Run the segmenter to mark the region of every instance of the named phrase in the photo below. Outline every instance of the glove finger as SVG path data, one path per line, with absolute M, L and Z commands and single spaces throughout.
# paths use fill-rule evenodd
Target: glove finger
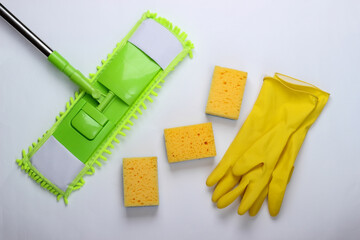
M 254 179 L 258 178 L 261 173 L 262 173 L 262 169 L 260 168 L 256 168 L 251 171 L 242 177 L 238 185 L 233 189 L 222 196 L 217 202 L 217 207 L 219 208 L 223 208 L 229 205 L 238 197 L 243 195 L 249 183 Z
M 214 185 L 220 181 L 220 179 L 222 179 L 226 173 L 230 168 L 231 164 L 230 159 L 226 159 L 224 162 L 224 157 L 220 162 L 207 178 L 206 183 L 207 186 L 210 187 Z
M 241 196 L 244 192 L 248 184 L 248 181 L 240 181 L 240 183 L 235 188 L 228 192 L 220 198 L 217 202 L 217 207 L 221 209 L 222 208 L 224 208 L 231 204 L 237 198 Z
M 226 194 L 226 193 L 239 183 L 240 177 L 233 175 L 230 169 L 229 169 L 227 173 L 218 183 L 215 188 L 212 196 L 212 200 L 213 202 L 217 202 L 219 198 Z
M 238 209 L 238 214 L 242 215 L 248 211 L 254 204 L 255 202 L 261 194 L 267 185 L 268 182 L 258 181 L 254 182 L 251 182 L 247 187 L 245 192 Z
M 246 129 L 244 130 L 245 123 L 244 125 L 240 130 L 235 138 L 229 147 L 221 160 L 216 167 L 211 173 L 208 177 L 206 181 L 206 185 L 210 187 L 214 185 L 220 181 L 225 175 L 229 169 L 230 169 L 237 159 L 237 157 L 242 155 L 250 141 L 244 144 L 247 140 L 243 137 L 247 131 Z
M 254 216 L 257 215 L 257 214 L 261 207 L 268 193 L 268 185 L 267 185 L 262 192 L 258 198 L 255 202 L 251 207 L 249 210 L 249 214 L 250 216 Z
M 273 171 L 277 163 L 282 150 L 281 146 L 285 145 L 284 141 L 285 139 L 278 136 L 272 136 L 272 142 L 276 142 L 278 148 L 275 147 L 270 150 L 272 151 L 267 151 L 264 149 L 266 153 L 266 157 L 265 164 L 255 168 L 258 171 L 262 171 L 257 176 L 252 179 L 250 183 L 245 192 L 239 207 L 238 212 L 241 215 L 248 211 L 255 202 L 258 199 L 262 192 L 268 184 L 273 174 Z M 257 150 L 261 152 L 260 148 L 257 146 L 249 150 L 243 157 L 251 160 L 251 156 L 255 158 L 261 156 L 257 156 Z M 274 143 L 269 143 L 271 148 Z M 267 139 L 264 139 L 264 142 L 268 142 Z M 233 172 L 235 170 L 233 167 Z
M 268 208 L 271 216 L 275 217 L 276 216 L 277 216 L 280 210 L 285 193 L 287 185 L 291 178 L 294 168 L 293 166 L 287 176 L 281 175 L 284 177 L 277 176 L 273 176 L 273 178 L 269 185 L 268 202 Z

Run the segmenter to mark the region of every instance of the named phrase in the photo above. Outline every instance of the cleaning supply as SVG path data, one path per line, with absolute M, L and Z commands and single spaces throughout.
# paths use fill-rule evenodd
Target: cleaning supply
M 82 178 L 86 175 L 92 175 L 95 171 L 94 165 L 101 166 L 101 160 L 107 161 L 106 154 L 111 154 L 109 148 L 113 148 L 113 142 L 119 142 L 117 135 L 127 136 L 123 130 L 129 130 L 133 124 L 132 119 L 138 119 L 137 114 L 142 114 L 141 108 L 146 109 L 145 101 L 153 102 L 151 95 L 156 96 L 155 88 L 160 88 L 167 74 L 187 55 L 192 55 L 193 44 L 186 39 L 187 35 L 164 18 L 158 17 L 155 13 L 146 12 L 125 37 L 109 55 L 107 59 L 102 61 L 102 66 L 97 67 L 98 71 L 90 75 L 91 79 L 87 79 L 73 67 L 58 53 L 50 49 L 8 11 L 1 5 L 1 15 L 29 39 L 47 56 L 49 61 L 82 87 L 66 105 L 66 111 L 61 112 L 52 128 L 29 147 L 28 151 L 23 150 L 23 158 L 16 160 L 20 167 L 28 173 L 30 177 L 59 198 L 63 197 L 66 204 L 71 192 L 82 187 L 86 181 Z
M 123 175 L 124 197 L 124 203 L 125 207 L 150 206 L 159 205 L 158 177 L 157 162 L 157 157 L 142 157 L 138 158 L 123 158 Z
M 98 89 L 94 88 L 90 82 L 82 73 L 67 62 L 67 60 L 62 57 L 58 52 L 54 51 L 48 46 L 40 39 L 19 20 L 7 9 L 0 3 L 0 14 L 3 18 L 36 47 L 47 57 L 50 62 L 66 75 L 75 83 L 81 87 L 85 91 L 95 99 L 101 99 L 101 93 Z
M 272 186 L 272 199 L 269 207 L 271 215 L 275 216 L 278 212 L 287 183 L 290 179 L 295 159 L 308 129 L 318 116 L 326 103 L 329 95 L 312 85 L 280 74 L 275 74 L 275 77 L 266 77 L 260 93 L 252 111 L 217 167 L 210 175 L 207 180 L 207 186 L 217 184 L 213 196 L 213 201 L 216 201 L 219 208 L 226 207 L 238 197 L 243 196 L 238 210 L 238 214 L 243 214 L 248 210 L 251 216 L 256 214 L 268 194 L 269 182 Z
M 287 184 L 290 180 L 294 167 L 295 160 L 309 129 L 316 120 L 322 111 L 325 106 L 327 102 L 329 97 L 329 93 L 323 91 L 315 86 L 290 77 L 282 74 L 277 73 L 274 77 L 292 83 L 292 87 L 309 92 L 310 92 L 318 98 L 318 103 L 315 109 L 309 117 L 305 121 L 301 126 L 290 138 L 283 152 L 278 161 L 269 184 L 268 191 L 268 205 L 269 211 L 272 216 L 276 216 L 279 212 L 284 196 Z
M 212 126 L 211 122 L 207 122 L 209 123 L 205 123 L 187 126 L 171 128 L 164 130 L 165 142 L 167 153 L 168 162 L 171 163 L 202 158 L 211 157 L 216 156 L 216 151 L 214 138 Z
M 238 119 L 245 87 L 247 77 L 247 73 L 233 69 L 215 66 L 210 90 L 206 108 L 206 113 L 209 114 L 231 119 Z

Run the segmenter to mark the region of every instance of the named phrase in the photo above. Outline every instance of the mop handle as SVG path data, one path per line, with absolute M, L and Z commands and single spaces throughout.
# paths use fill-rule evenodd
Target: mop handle
M 18 19 L 8 10 L 0 3 L 0 15 L 11 25 L 36 47 L 44 54 L 48 57 L 53 51 L 50 47 L 49 47 L 40 39 L 30 30 Z
M 11 25 L 17 30 L 46 56 L 50 62 L 58 68 L 58 69 L 64 73 L 75 83 L 96 99 L 99 100 L 102 96 L 99 90 L 95 89 L 91 84 L 87 78 L 78 70 L 73 67 L 65 58 L 61 56 L 58 52 L 54 51 L 49 47 L 30 30 L 19 20 L 8 10 L 0 3 L 0 15 Z

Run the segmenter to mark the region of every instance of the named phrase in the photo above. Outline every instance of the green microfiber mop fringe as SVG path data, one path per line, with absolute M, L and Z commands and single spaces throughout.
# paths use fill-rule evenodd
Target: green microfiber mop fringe
M 174 35 L 177 37 L 184 47 L 189 49 L 189 53 L 188 53 L 191 59 L 193 56 L 192 51 L 191 51 L 194 47 L 194 46 L 190 40 L 186 40 L 187 36 L 188 35 L 184 32 L 181 32 L 181 30 L 179 27 L 175 26 L 169 21 L 166 19 L 161 17 L 157 17 L 157 13 L 152 13 L 149 11 L 147 11 L 143 16 L 143 18 L 150 18 L 156 21 L 168 29 Z
M 53 184 L 33 167 L 29 159 L 30 159 L 34 149 L 38 149 L 48 138 L 52 134 L 53 130 L 64 116 L 66 112 L 70 111 L 71 107 L 76 101 L 80 97 L 80 93 L 82 96 L 83 94 L 76 90 L 75 96 L 70 98 L 69 102 L 66 103 L 66 109 L 65 113 L 61 111 L 56 118 L 55 125 L 41 137 L 38 139 L 37 143 L 35 142 L 30 145 L 27 153 L 25 149 L 22 152 L 22 159 L 17 159 L 16 162 L 21 169 L 25 171 L 33 180 L 40 184 L 40 186 L 47 190 L 56 196 L 58 201 L 63 197 L 64 197 L 64 201 L 67 205 L 67 197 L 64 196 L 64 192 L 55 185 Z
M 52 185 L 54 184 L 49 183 L 48 180 L 42 177 L 32 169 L 31 168 L 28 164 L 21 159 L 17 159 L 16 161 L 19 166 L 23 170 L 35 181 L 40 184 L 40 186 L 47 190 L 51 193 L 57 196 L 57 200 L 60 200 L 63 196 L 63 194 L 59 193 Z
M 126 113 L 122 119 L 116 126 L 111 134 L 104 141 L 96 152 L 92 155 L 78 175 L 68 187 L 65 192 L 60 189 L 39 173 L 36 168 L 34 168 L 29 160 L 34 152 L 40 148 L 45 141 L 50 137 L 55 130 L 57 126 L 71 109 L 72 107 L 85 93 L 84 91 L 79 91 L 75 92 L 75 98 L 71 97 L 69 102 L 67 102 L 65 112 L 60 112 L 56 118 L 56 122 L 52 128 L 44 134 L 42 138 L 39 138 L 37 143 L 33 143 L 29 148 L 28 153 L 23 149 L 23 158 L 16 161 L 23 171 L 24 170 L 28 173 L 30 177 L 40 184 L 43 188 L 54 194 L 58 200 L 63 197 L 65 204 L 68 204 L 68 197 L 72 191 L 80 189 L 85 183 L 83 177 L 86 175 L 93 175 L 95 172 L 95 165 L 101 168 L 102 164 L 100 161 L 107 161 L 107 157 L 103 156 L 106 154 L 111 155 L 109 148 L 114 148 L 113 142 L 118 143 L 120 142 L 117 137 L 118 135 L 125 136 L 124 129 L 129 130 L 133 123 L 130 118 L 138 119 L 137 113 L 138 114 L 142 115 L 141 106 L 145 111 L 147 108 L 145 103 L 146 99 L 150 104 L 154 100 L 150 97 L 159 95 L 153 90 L 156 88 L 161 88 L 161 83 L 164 83 L 164 79 L 167 74 L 174 69 L 176 65 L 188 55 L 192 58 L 192 50 L 194 46 L 191 41 L 186 40 L 187 34 L 183 32 L 177 26 L 173 27 L 173 24 L 165 18 L 157 17 L 157 14 L 147 11 L 137 23 L 130 32 L 116 47 L 111 54 L 108 54 L 107 59 L 101 61 L 101 66 L 98 66 L 96 74 L 88 74 L 93 82 L 98 73 L 102 70 L 102 66 L 107 62 L 118 49 L 125 45 L 128 39 L 144 20 L 150 18 L 156 21 L 165 27 L 177 37 L 184 47 L 183 51 L 172 61 L 166 69 L 158 74 L 154 79 L 145 89 L 140 96 Z

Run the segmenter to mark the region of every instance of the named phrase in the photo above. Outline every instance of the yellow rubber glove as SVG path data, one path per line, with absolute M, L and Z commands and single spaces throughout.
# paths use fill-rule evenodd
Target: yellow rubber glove
M 275 157 L 274 152 L 263 155 L 260 163 L 255 159 L 261 159 L 261 142 L 256 143 L 256 145 L 251 148 L 256 150 L 250 150 L 243 155 L 236 163 L 233 168 L 233 173 L 228 172 L 224 179 L 229 178 L 229 174 L 233 174 L 231 186 L 223 187 L 220 180 L 218 185 L 219 189 L 215 189 L 214 193 L 217 192 L 218 196 L 221 196 L 216 205 L 220 208 L 226 207 L 239 196 L 244 195 L 238 210 L 238 214 L 244 214 L 248 209 L 251 216 L 256 215 L 267 195 L 269 199 L 269 211 L 272 216 L 276 216 L 280 208 L 287 184 L 291 177 L 296 156 L 299 150 L 307 132 L 310 127 L 319 115 L 326 103 L 328 99 L 329 94 L 307 83 L 286 76 L 281 74 L 276 74 L 274 78 L 280 80 L 285 85 L 293 90 L 300 91 L 311 94 L 318 99 L 314 109 L 307 117 L 304 121 L 290 137 L 282 151 L 279 158 Z M 276 140 L 264 138 L 263 142 Z M 239 184 L 232 191 L 231 188 L 237 184 Z M 251 157 L 255 160 L 251 164 Z M 235 179 L 240 181 L 236 183 Z M 275 166 L 273 173 L 272 170 Z
M 290 89 L 279 80 L 274 78 L 265 78 L 261 90 L 254 106 L 243 126 L 239 131 L 229 148 L 220 162 L 207 179 L 206 184 L 212 186 L 219 182 L 232 167 L 238 158 L 245 154 L 252 145 L 257 141 L 263 141 L 262 138 L 277 135 L 281 142 L 286 142 L 288 137 L 291 132 L 295 131 L 300 124 L 313 109 L 317 101 L 316 97 L 300 91 L 294 91 Z M 285 122 L 283 118 L 289 116 Z
M 310 92 L 318 98 L 318 103 L 315 109 L 305 121 L 302 125 L 291 137 L 282 154 L 272 175 L 272 178 L 269 185 L 268 200 L 268 206 L 271 216 L 275 216 L 279 213 L 282 202 L 285 192 L 287 184 L 291 177 L 294 166 L 294 162 L 309 129 L 321 113 L 327 102 L 329 97 L 329 93 L 323 91 L 316 87 L 312 85 L 290 77 L 276 73 L 275 78 L 281 79 L 289 82 L 293 82 L 295 88 L 299 83 L 300 85 L 299 89 Z
M 314 109 L 317 103 L 317 98 L 311 94 L 291 88 L 283 81 L 279 79 L 267 77 L 265 79 L 257 100 L 251 112 L 221 161 L 207 179 L 207 185 L 211 186 L 218 183 L 214 191 L 212 199 L 219 208 L 225 207 L 246 191 L 244 197 L 246 205 L 245 209 L 249 211 L 251 215 L 256 214 L 267 194 L 267 186 L 272 172 L 289 138 L 301 125 L 307 117 Z M 233 165 L 238 161 L 242 161 L 242 167 L 240 171 L 234 172 Z M 264 159 L 270 159 L 265 166 Z M 244 208 L 243 200 L 240 206 Z M 255 181 L 261 179 L 263 181 Z

